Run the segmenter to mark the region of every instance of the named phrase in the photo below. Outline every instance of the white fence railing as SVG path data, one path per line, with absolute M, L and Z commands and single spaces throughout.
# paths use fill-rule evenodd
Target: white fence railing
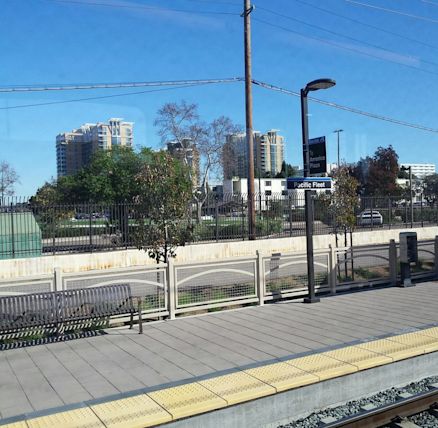
M 76 288 L 96 287 L 112 284 L 130 284 L 133 296 L 142 297 L 143 317 L 154 319 L 166 317 L 173 318 L 180 314 L 203 312 L 252 304 L 262 305 L 266 302 L 286 298 L 302 297 L 307 295 L 307 264 L 306 253 L 276 254 L 265 254 L 258 252 L 255 256 L 218 260 L 218 261 L 178 264 L 172 260 L 167 264 L 161 264 L 150 266 L 100 270 L 75 273 L 64 273 L 57 269 L 50 275 L 0 281 L 0 295 L 23 294 L 44 291 L 66 290 Z M 317 293 L 334 293 L 351 288 L 387 284 L 396 285 L 399 277 L 398 266 L 398 245 L 392 240 L 389 244 L 360 247 L 330 248 L 314 251 L 315 283 Z M 433 241 L 422 241 L 418 243 L 419 261 L 413 269 L 413 279 L 432 278 L 438 277 L 438 237 Z M 120 322 L 124 317 L 114 320 Z

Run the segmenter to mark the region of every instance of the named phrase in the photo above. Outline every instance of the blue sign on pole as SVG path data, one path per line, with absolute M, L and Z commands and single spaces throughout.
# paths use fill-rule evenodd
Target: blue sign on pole
M 287 189 L 291 190 L 296 189 L 312 190 L 323 189 L 330 189 L 332 186 L 332 181 L 330 177 L 294 177 L 292 178 L 287 178 Z

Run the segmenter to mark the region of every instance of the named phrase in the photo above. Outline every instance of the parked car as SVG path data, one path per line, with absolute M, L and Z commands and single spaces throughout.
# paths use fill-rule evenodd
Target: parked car
M 357 217 L 357 224 L 360 226 L 381 225 L 383 224 L 383 218 L 379 211 L 373 210 L 374 211 L 368 210 L 363 210 Z

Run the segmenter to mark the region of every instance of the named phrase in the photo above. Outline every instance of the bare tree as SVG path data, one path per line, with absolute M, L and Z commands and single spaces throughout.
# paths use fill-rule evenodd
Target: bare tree
M 193 187 L 192 191 L 197 210 L 197 221 L 201 222 L 202 207 L 208 196 L 208 184 L 210 175 L 221 171 L 222 154 L 227 135 L 241 131 L 240 127 L 236 126 L 228 117 L 222 116 L 209 123 L 201 121 L 198 112 L 198 105 L 183 102 L 177 103 L 168 103 L 158 110 L 154 124 L 157 128 L 163 144 L 172 142 L 177 144 L 178 150 L 178 156 L 187 165 Z
M 4 199 L 6 196 L 10 196 L 14 195 L 14 185 L 19 182 L 19 177 L 17 173 L 13 167 L 9 163 L 5 161 L 1 161 L 0 164 L 0 204 L 4 204 Z

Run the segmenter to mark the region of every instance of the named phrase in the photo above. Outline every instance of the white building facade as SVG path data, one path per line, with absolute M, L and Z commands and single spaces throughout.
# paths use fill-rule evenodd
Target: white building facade
M 414 176 L 421 180 L 425 178 L 426 176 L 431 175 L 436 173 L 436 168 L 435 164 L 417 163 L 418 164 L 410 163 L 402 163 L 400 168 L 407 168 L 411 167 L 412 173 Z

